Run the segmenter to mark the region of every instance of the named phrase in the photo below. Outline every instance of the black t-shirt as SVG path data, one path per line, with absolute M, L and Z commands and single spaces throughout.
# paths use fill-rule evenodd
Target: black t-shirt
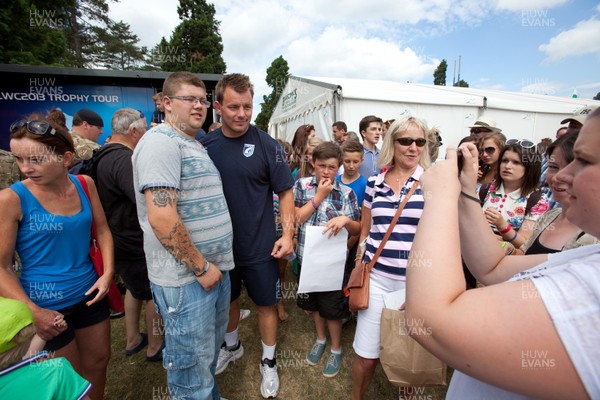
M 273 193 L 280 193 L 291 189 L 294 183 L 281 145 L 266 133 L 251 125 L 248 131 L 240 138 L 226 138 L 220 128 L 204 136 L 200 141 L 206 148 L 221 175 L 224 191 L 232 221 L 234 238 L 233 243 L 234 257 L 236 265 L 252 265 L 268 262 L 272 258 L 270 254 L 276 239 L 273 204 Z
M 133 151 L 126 146 L 116 143 L 111 143 L 102 147 L 101 152 L 111 150 L 98 161 L 96 184 L 98 188 L 99 196 L 113 237 L 115 253 L 115 260 L 137 260 L 145 258 L 143 247 L 143 232 L 139 224 L 137 213 L 133 180 L 132 157 Z

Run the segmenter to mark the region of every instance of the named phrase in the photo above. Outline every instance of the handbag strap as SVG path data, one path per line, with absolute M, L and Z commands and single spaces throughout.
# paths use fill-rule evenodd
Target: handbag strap
M 81 185 L 90 204 L 90 209 L 92 214 L 91 231 L 91 238 L 93 242 L 96 238 L 96 231 L 95 227 L 93 211 L 90 194 L 87 183 L 85 179 L 82 175 L 76 175 L 77 178 Z
M 400 216 L 408 201 L 413 194 L 419 186 L 419 181 L 415 179 L 415 182 L 409 191 L 405 196 L 403 200 L 399 206 L 380 244 L 373 257 L 368 265 L 368 271 L 370 272 L 381 253 L 395 226 Z

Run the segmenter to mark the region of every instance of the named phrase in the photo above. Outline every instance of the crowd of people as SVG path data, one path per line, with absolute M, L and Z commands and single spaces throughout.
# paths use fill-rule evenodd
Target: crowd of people
M 299 282 L 316 267 L 310 264 L 315 225 L 324 241 L 341 235 L 342 259 L 335 282 L 327 282 L 327 289 L 298 292 L 296 303 L 312 320 L 315 342 L 305 351 L 308 366 L 321 365 L 324 378 L 336 377 L 343 365 L 342 332 L 348 321 L 356 319 L 353 347 L 351 399 L 364 399 L 379 362 L 380 318 L 388 298 L 405 293 L 406 319 L 423 323 L 428 335 L 413 334 L 415 340 L 455 369 L 447 396 L 454 399 L 554 397 L 599 398 L 598 337 L 594 329 L 598 321 L 600 212 L 597 194 L 600 190 L 600 111 L 588 106 L 562 121 L 555 140 L 537 144 L 527 139 L 509 137 L 488 116 L 480 116 L 469 128 L 468 135 L 440 161 L 441 132 L 416 115 L 387 120 L 368 114 L 357 125 L 359 137 L 342 121 L 333 122 L 330 133 L 318 132 L 313 124 L 299 125 L 290 143 L 274 139 L 251 124 L 254 89 L 247 75 L 227 74 L 217 83 L 214 105 L 208 101 L 205 84 L 192 72 L 171 73 L 153 99 L 157 109 L 149 122 L 141 111 L 125 107 L 113 113 L 111 143 L 97 144 L 105 122 L 95 111 L 84 109 L 75 114 L 70 132 L 58 110 L 19 119 L 10 126 L 11 165 L 0 196 L 2 215 L 0 222 L 0 325 L 0 393 L 18 393 L 25 378 L 35 381 L 60 373 L 54 384 L 58 398 L 103 398 L 110 351 L 110 309 L 106 296 L 117 274 L 125 288 L 125 356 L 146 350 L 146 362 L 164 361 L 170 396 L 189 399 L 222 399 L 215 377 L 245 355 L 238 324 L 249 313 L 239 305 L 243 287 L 255 307 L 260 340 L 261 356 L 257 363 L 261 376 L 260 392 L 263 398 L 277 398 L 281 386 L 276 355 L 278 325 L 290 318 L 283 303 L 282 282 L 291 265 Z M 368 308 L 351 314 L 346 286 L 352 268 L 371 261 Z M 522 362 L 537 349 L 547 351 L 556 366 L 523 374 Z M 105 270 L 98 275 L 89 256 L 93 225 Z M 91 160 L 91 176 L 83 176 L 90 198 L 72 168 L 81 160 Z M 27 367 L 47 357 L 64 360 L 40 374 Z M 212 104 L 220 120 L 205 133 L 202 129 Z M 140 318 L 145 322 L 147 332 L 140 332 Z

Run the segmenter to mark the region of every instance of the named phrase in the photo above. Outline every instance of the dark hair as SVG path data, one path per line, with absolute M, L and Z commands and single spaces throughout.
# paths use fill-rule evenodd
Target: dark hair
M 469 137 L 476 137 L 475 143 L 478 149 L 483 146 L 485 141 L 490 139 L 493 140 L 500 153 L 502 152 L 506 142 L 506 138 L 505 135 L 499 132 L 492 132 L 484 132 L 480 137 L 474 136 Z M 499 175 L 499 169 L 498 167 L 501 161 L 501 154 L 498 159 L 494 164 L 493 164 L 488 167 L 484 167 L 482 159 L 480 157 L 480 166 L 482 166 L 484 172 L 480 179 L 479 177 L 477 182 L 481 182 L 485 180 L 487 175 L 490 171 L 493 171 L 493 180 L 497 179 Z
M 184 71 L 179 71 L 173 73 L 166 78 L 163 84 L 163 97 L 173 96 L 180 89 L 182 85 L 188 84 L 193 86 L 200 87 L 206 90 L 206 87 L 203 81 L 196 75 L 190 72 Z
M 367 129 L 372 122 L 376 122 L 381 124 L 383 123 L 382 119 L 373 115 L 368 115 L 361 119 L 359 123 L 359 132 L 364 139 L 364 134 L 363 136 L 362 132 Z
M 477 144 L 478 146 L 478 138 L 475 136 L 466 136 L 461 139 L 458 145 L 459 146 L 464 143 L 470 142 L 474 142 L 476 146 Z
M 331 158 L 336 158 L 338 161 L 338 166 L 342 164 L 342 152 L 341 148 L 337 144 L 330 142 L 324 142 L 316 147 L 313 151 L 312 156 L 313 163 L 319 160 L 325 160 Z
M 47 119 L 52 122 L 63 127 L 64 127 L 64 129 L 68 131 L 68 129 L 66 125 L 66 116 L 60 109 L 56 108 L 51 110 L 47 113 Z
M 332 124 L 332 127 L 336 127 L 339 130 L 343 130 L 346 132 L 348 131 L 347 126 L 345 122 L 341 121 L 337 121 Z
M 313 125 L 305 124 L 298 127 L 294 134 L 294 136 L 291 145 L 292 147 L 292 151 L 290 159 L 290 167 L 292 170 L 299 166 L 301 161 L 302 156 L 307 146 L 308 141 L 308 137 L 311 131 L 316 129 Z
M 292 152 L 292 147 L 290 143 L 278 138 L 276 140 L 280 145 L 282 148 L 285 155 L 286 162 L 289 164 L 289 160 Z
M 24 118 L 27 121 L 41 121 L 49 123 L 51 127 L 55 130 L 58 135 L 62 136 L 63 140 L 55 135 L 48 134 L 42 135 L 38 135 L 30 132 L 25 124 L 10 134 L 10 139 L 18 139 L 27 138 L 43 144 L 51 150 L 55 154 L 63 154 L 68 151 L 74 153 L 75 151 L 72 138 L 67 129 L 54 121 L 45 117 L 41 114 L 33 113 Z
M 574 145 L 578 136 L 579 132 L 574 132 L 561 136 L 548 146 L 545 154 L 549 159 L 553 153 L 555 149 L 559 148 L 561 150 L 567 164 L 571 163 L 574 159 L 574 153 L 573 151 Z
M 361 153 L 361 157 L 363 154 L 363 147 L 361 143 L 355 140 L 345 140 L 341 147 L 342 153 L 342 154 L 347 153 L 353 152 L 357 152 Z
M 531 148 L 523 148 L 520 144 L 516 143 L 510 145 L 506 145 L 502 150 L 499 157 L 500 162 L 498 163 L 496 180 L 498 184 L 498 186 L 504 182 L 500 173 L 501 169 L 502 161 L 504 154 L 509 151 L 515 152 L 519 155 L 521 163 L 524 165 L 525 169 L 523 180 L 520 187 L 521 192 L 521 196 L 526 196 L 533 192 L 539 185 L 541 174 L 541 156 L 537 151 L 535 146 Z
M 247 75 L 236 73 L 226 75 L 220 80 L 218 82 L 215 89 L 216 94 L 216 98 L 219 103 L 223 103 L 225 88 L 230 87 L 238 93 L 244 93 L 249 90 L 250 90 L 252 97 L 254 94 L 254 90 L 253 85 L 250 81 L 250 79 Z

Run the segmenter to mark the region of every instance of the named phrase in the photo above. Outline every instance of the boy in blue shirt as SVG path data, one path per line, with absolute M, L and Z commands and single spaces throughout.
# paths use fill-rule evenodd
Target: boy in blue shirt
M 352 235 L 358 235 L 360 231 L 360 213 L 355 193 L 348 187 L 339 183 L 335 178 L 342 159 L 341 149 L 335 143 L 327 142 L 316 147 L 313 152 L 312 159 L 315 175 L 297 180 L 294 187 L 295 214 L 299 225 L 298 246 L 297 250 L 300 267 L 302 263 L 306 226 L 324 226 L 323 234 L 336 235 L 344 228 Z M 304 293 L 298 296 L 297 303 L 304 310 L 311 311 L 315 322 L 317 340 L 307 354 L 307 362 L 311 365 L 316 365 L 320 360 L 324 352 L 326 341 L 326 328 L 329 332 L 331 341 L 331 353 L 328 358 L 322 374 L 327 377 L 335 377 L 340 370 L 342 358 L 341 338 L 342 320 L 348 317 L 349 313 L 341 286 L 338 290 L 327 292 L 318 292 Z

